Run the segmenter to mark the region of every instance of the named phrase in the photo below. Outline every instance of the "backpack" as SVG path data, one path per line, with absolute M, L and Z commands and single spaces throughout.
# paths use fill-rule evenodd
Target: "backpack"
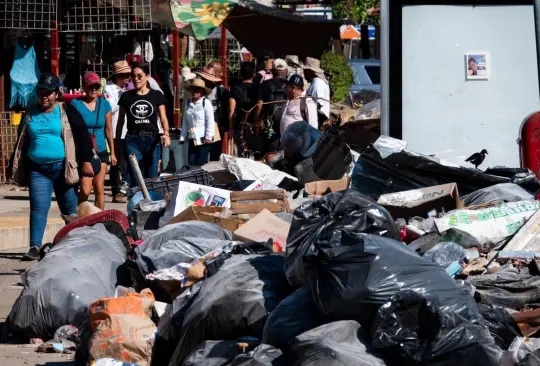
M 244 120 L 246 116 L 247 111 L 254 107 L 257 101 L 257 97 L 254 93 L 254 88 L 252 84 L 242 84 L 232 87 L 231 93 L 237 98 L 236 102 L 235 117 L 235 121 L 237 125 L 241 124 Z M 249 114 L 253 115 L 256 111 L 253 111 Z M 252 122 L 248 117 L 247 121 Z
M 287 100 L 285 89 L 286 83 L 284 82 L 279 85 L 275 82 L 280 79 L 272 79 L 268 81 L 268 85 L 271 91 L 271 98 L 269 102 L 283 101 Z M 274 103 L 266 105 L 268 106 L 266 116 L 272 119 L 274 126 L 277 126 L 277 130 L 279 130 L 279 126 L 284 110 L 286 103 Z

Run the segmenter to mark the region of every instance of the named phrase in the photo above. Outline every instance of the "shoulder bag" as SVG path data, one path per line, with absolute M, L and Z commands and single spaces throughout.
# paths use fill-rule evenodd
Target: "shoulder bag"
M 100 113 L 101 102 L 101 98 L 97 98 L 96 105 L 97 103 L 97 110 L 95 126 L 94 125 L 93 131 L 90 135 L 91 143 L 92 141 L 93 150 L 93 154 L 94 154 L 92 158 L 91 164 L 94 171 L 94 176 L 98 175 L 100 173 L 101 167 L 101 161 L 97 153 L 97 143 L 96 139 L 95 132 L 98 126 Z

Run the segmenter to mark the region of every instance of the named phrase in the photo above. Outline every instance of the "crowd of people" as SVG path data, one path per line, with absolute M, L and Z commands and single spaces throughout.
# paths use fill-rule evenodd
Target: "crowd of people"
M 159 175 L 163 148 L 170 146 L 170 131 L 166 108 L 167 100 L 157 81 L 150 74 L 149 66 L 138 57 L 130 55 L 127 59 L 115 62 L 112 77 L 99 95 L 102 88 L 100 76 L 93 72 L 86 72 L 83 78 L 84 97 L 68 103 L 61 102 L 62 88 L 60 78 L 51 74 L 42 74 L 37 85 L 38 105 L 29 109 L 22 119 L 11 166 L 14 181 L 20 185 L 29 187 L 30 201 L 30 249 L 23 259 L 34 260 L 39 257 L 53 190 L 62 215 L 75 217 L 78 205 L 87 200 L 93 190 L 96 208 L 105 209 L 105 178 L 109 165 L 113 202 L 126 202 L 127 189 L 138 183 L 127 157 L 134 153 L 145 178 L 153 178 Z M 227 89 L 222 83 L 223 71 L 220 62 L 212 62 L 193 74 L 188 67 L 180 70 L 183 93 L 183 116 L 179 143 L 187 147 L 189 164 L 202 166 L 210 160 L 218 160 L 223 151 L 218 137 L 227 133 L 234 141 L 240 154 L 246 149 L 262 154 L 280 150 L 280 138 L 288 128 L 298 122 L 305 123 L 316 131 L 330 116 L 330 87 L 318 60 L 307 57 L 303 71 L 309 87 L 305 83 L 303 77 L 297 74 L 288 76 L 288 65 L 283 59 L 275 58 L 271 52 L 266 52 L 260 59 L 263 66 L 259 72 L 253 62 L 243 62 L 240 66 L 241 80 Z

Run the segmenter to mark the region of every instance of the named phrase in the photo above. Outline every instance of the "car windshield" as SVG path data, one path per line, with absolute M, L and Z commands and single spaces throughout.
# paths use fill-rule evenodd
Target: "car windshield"
M 380 65 L 367 65 L 360 63 L 350 63 L 353 74 L 354 84 L 368 85 L 373 84 L 380 84 Z

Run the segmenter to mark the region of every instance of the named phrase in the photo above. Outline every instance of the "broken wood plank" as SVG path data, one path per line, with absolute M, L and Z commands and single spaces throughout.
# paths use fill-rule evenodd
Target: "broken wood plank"
M 240 214 L 259 214 L 262 210 L 266 209 L 273 213 L 278 212 L 286 212 L 285 202 L 268 203 L 264 203 L 246 204 L 232 202 L 231 207 L 233 215 Z
M 231 192 L 230 198 L 231 202 L 243 201 L 252 200 L 264 200 L 275 199 L 282 200 L 286 198 L 285 191 L 282 189 L 278 190 L 272 190 L 252 191 L 242 192 L 244 191 L 236 192 Z

